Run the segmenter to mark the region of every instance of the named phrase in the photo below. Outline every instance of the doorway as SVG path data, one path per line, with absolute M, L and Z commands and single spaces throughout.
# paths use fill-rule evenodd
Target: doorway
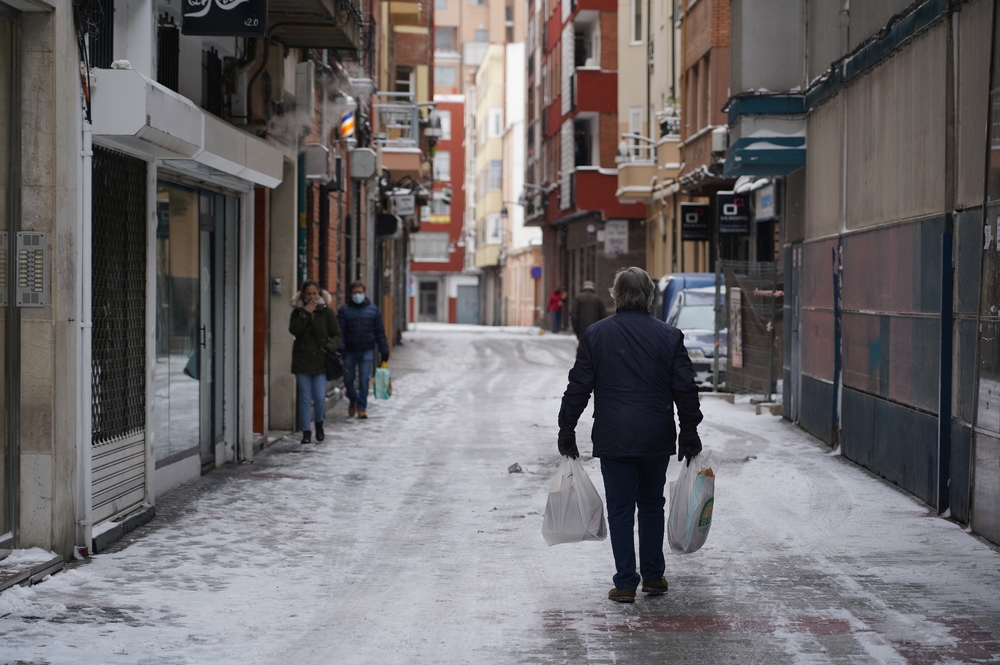
M 197 453 L 204 471 L 216 466 L 216 446 L 224 441 L 224 315 L 226 303 L 224 287 L 224 255 L 226 219 L 238 215 L 238 198 L 163 181 L 158 184 L 157 201 L 158 225 L 157 238 L 156 421 L 156 459 L 168 463 Z
M 439 309 L 438 305 L 439 287 L 439 283 L 436 281 L 419 281 L 418 312 L 418 321 L 423 322 L 435 322 L 439 321 Z

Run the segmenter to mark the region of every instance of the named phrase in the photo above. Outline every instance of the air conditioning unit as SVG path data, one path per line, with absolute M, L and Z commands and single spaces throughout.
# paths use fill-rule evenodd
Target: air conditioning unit
M 711 149 L 713 153 L 724 153 L 728 149 L 729 131 L 727 126 L 720 126 L 712 130 L 711 141 Z
M 304 114 L 311 121 L 312 117 L 315 112 L 315 64 L 311 61 L 298 63 L 295 67 L 295 90 L 296 110 Z

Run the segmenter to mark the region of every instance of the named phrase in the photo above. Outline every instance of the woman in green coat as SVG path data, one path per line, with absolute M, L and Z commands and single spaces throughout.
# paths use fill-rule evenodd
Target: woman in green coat
M 311 442 L 311 424 L 315 422 L 317 441 L 322 441 L 325 435 L 323 428 L 327 385 L 325 352 L 335 352 L 340 345 L 341 333 L 335 311 L 332 306 L 332 296 L 312 280 L 307 280 L 292 300 L 292 311 L 289 330 L 295 337 L 293 348 L 291 372 L 296 376 L 298 416 L 302 429 L 302 444 Z M 314 413 L 315 419 L 310 418 Z

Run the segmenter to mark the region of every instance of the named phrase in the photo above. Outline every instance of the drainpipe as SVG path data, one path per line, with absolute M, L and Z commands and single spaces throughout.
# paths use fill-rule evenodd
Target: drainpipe
M 92 388 L 90 371 L 92 360 L 92 302 L 91 298 L 92 228 L 92 126 L 84 117 L 82 127 L 82 143 L 80 169 L 77 180 L 80 193 L 78 200 L 80 206 L 77 228 L 77 271 L 78 293 L 76 315 L 79 327 L 77 338 L 77 416 L 78 420 L 77 461 L 78 475 L 77 544 L 90 548 L 92 540 L 92 427 L 91 412 Z

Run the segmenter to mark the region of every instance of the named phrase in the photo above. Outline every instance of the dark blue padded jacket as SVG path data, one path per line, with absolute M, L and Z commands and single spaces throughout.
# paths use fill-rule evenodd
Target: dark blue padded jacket
M 367 297 L 360 305 L 350 301 L 339 308 L 337 316 L 342 335 L 341 350 L 350 353 L 364 352 L 377 346 L 384 360 L 390 356 L 382 318 L 380 311 Z
M 695 431 L 702 418 L 693 367 L 684 344 L 682 332 L 642 311 L 620 311 L 587 328 L 564 394 L 558 420 L 560 428 L 574 429 L 593 392 L 595 398 L 594 423 L 592 431 L 594 457 L 637 457 L 676 453 L 675 403 L 682 431 Z

